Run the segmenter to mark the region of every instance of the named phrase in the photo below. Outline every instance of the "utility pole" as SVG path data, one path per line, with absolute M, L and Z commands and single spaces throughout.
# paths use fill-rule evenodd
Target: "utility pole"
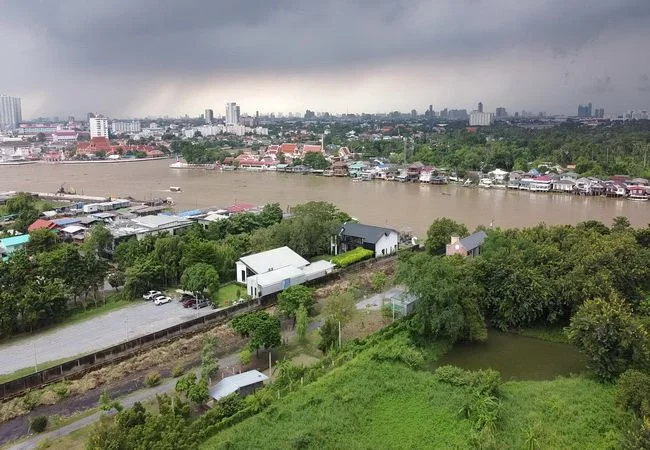
M 272 358 L 271 351 L 269 348 L 268 358 L 269 356 L 269 377 L 271 377 L 272 363 Z
M 37 361 L 36 351 L 35 347 L 35 343 L 32 343 L 33 352 L 34 358 L 34 368 L 36 374 L 38 372 Z

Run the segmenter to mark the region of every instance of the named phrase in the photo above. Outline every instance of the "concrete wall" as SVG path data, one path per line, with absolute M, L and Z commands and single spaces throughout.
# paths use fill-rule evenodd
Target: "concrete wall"
M 375 245 L 375 257 L 380 257 L 389 255 L 397 252 L 398 247 L 399 237 L 397 232 L 391 232 L 388 236 L 384 235 Z

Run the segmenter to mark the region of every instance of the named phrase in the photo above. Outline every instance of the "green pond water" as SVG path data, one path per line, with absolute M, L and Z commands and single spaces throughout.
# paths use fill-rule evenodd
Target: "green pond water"
M 577 374 L 584 371 L 586 366 L 586 358 L 574 346 L 549 342 L 538 339 L 513 334 L 490 330 L 488 340 L 483 343 L 463 343 L 457 344 L 439 361 L 439 365 L 452 365 L 471 370 L 490 368 L 499 371 L 504 380 L 549 380 L 561 375 Z

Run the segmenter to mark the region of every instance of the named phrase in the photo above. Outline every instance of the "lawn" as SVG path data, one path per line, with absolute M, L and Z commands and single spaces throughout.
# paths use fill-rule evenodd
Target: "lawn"
M 231 282 L 223 285 L 219 289 L 217 295 L 217 299 L 219 306 L 223 307 L 232 305 L 233 300 L 237 300 L 237 292 L 239 291 L 240 296 L 246 296 L 246 286 L 235 282 Z
M 457 420 L 457 412 L 462 406 L 464 395 L 460 390 L 436 382 L 428 372 L 410 370 L 405 366 L 395 363 L 378 363 L 365 360 L 352 362 L 336 369 L 311 385 L 286 397 L 262 413 L 218 434 L 203 445 L 203 449 L 297 448 L 332 449 L 423 448 L 467 448 L 471 425 L 468 420 Z
M 399 363 L 373 361 L 363 352 L 352 361 L 331 371 L 315 382 L 273 403 L 267 410 L 217 434 L 202 445 L 202 449 L 241 449 L 256 448 L 279 449 L 293 448 L 326 449 L 360 449 L 471 448 L 472 423 L 458 413 L 472 394 L 465 389 L 437 382 L 431 372 L 411 369 Z M 535 448 L 540 449 L 598 449 L 615 448 L 621 437 L 620 427 L 630 418 L 616 408 L 614 398 L 615 386 L 597 383 L 583 376 L 543 381 L 506 382 L 500 387 L 501 413 L 495 436 L 501 449 Z

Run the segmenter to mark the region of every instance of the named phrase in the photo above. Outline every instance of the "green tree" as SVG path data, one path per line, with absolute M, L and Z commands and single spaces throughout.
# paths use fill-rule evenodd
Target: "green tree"
M 467 259 L 459 256 L 449 257 L 438 257 L 422 253 L 413 256 L 408 260 L 400 263 L 398 270 L 398 278 L 408 286 L 409 292 L 417 298 L 414 315 L 410 322 L 411 334 L 420 341 L 429 341 L 435 339 L 446 339 L 452 343 L 460 339 L 475 340 L 484 340 L 488 337 L 484 320 L 478 305 L 481 290 L 474 280 L 468 266 Z
M 324 353 L 326 353 L 330 350 L 334 348 L 338 340 L 339 329 L 338 328 L 338 322 L 334 321 L 332 318 L 328 318 L 320 329 L 319 332 L 321 339 L 317 347 Z
M 324 170 L 329 167 L 329 163 L 323 154 L 319 152 L 308 152 L 304 157 L 302 163 L 306 166 L 310 167 L 315 170 Z
M 113 236 L 103 223 L 100 223 L 93 226 L 87 234 L 83 245 L 84 251 L 98 255 L 100 257 L 108 257 L 113 244 Z
M 48 229 L 38 229 L 30 232 L 30 239 L 26 247 L 28 252 L 31 254 L 46 252 L 53 249 L 57 246 L 58 240 L 57 235 L 52 231 Z
M 350 321 L 356 312 L 356 301 L 354 295 L 348 290 L 346 291 L 338 291 L 333 293 L 328 299 L 324 307 L 324 311 L 327 317 L 336 323 L 343 327 Z
M 123 411 L 123 406 L 119 402 L 115 400 L 111 400 L 110 396 L 106 390 L 102 390 L 99 401 L 100 409 L 107 412 L 114 409 L 118 412 Z
M 303 305 L 307 312 L 316 304 L 313 294 L 313 289 L 307 287 L 303 285 L 295 285 L 288 288 L 278 295 L 278 309 L 284 316 L 295 320 L 298 309 Z
M 569 340 L 586 353 L 589 358 L 589 366 L 600 379 L 611 380 L 629 368 L 640 368 L 647 369 L 650 361 L 650 339 L 648 335 L 648 331 L 641 322 L 634 314 L 630 306 L 614 294 L 608 299 L 598 298 L 586 301 L 572 318 L 568 331 Z
M 153 261 L 148 257 L 137 259 L 133 266 L 127 268 L 125 273 L 126 279 L 124 286 L 125 296 L 132 298 L 137 298 L 146 292 L 156 287 L 161 283 L 163 272 L 163 267 Z
M 282 221 L 283 216 L 283 212 L 279 204 L 280 203 L 274 203 L 265 205 L 259 215 L 259 222 L 262 227 L 268 227 L 274 224 Z
M 307 310 L 304 305 L 301 304 L 298 309 L 296 313 L 296 332 L 300 342 L 305 342 L 307 333 L 308 321 L 308 314 Z
M 194 404 L 199 405 L 205 403 L 209 398 L 209 389 L 208 382 L 205 378 L 197 379 L 195 372 L 190 372 L 179 379 L 176 384 L 175 389 L 176 391 L 185 395 L 186 399 Z
M 231 322 L 232 328 L 239 334 L 244 337 L 251 337 L 248 345 L 249 349 L 254 350 L 258 352 L 260 347 L 267 349 L 281 345 L 281 327 L 280 320 L 264 311 L 258 311 L 235 317 Z
M 24 233 L 31 224 L 38 219 L 41 212 L 37 206 L 35 198 L 31 194 L 22 192 L 16 195 L 8 200 L 7 200 L 5 208 L 8 214 L 17 216 L 13 228 Z
M 383 272 L 377 272 L 373 274 L 372 281 L 371 280 L 372 287 L 375 292 L 381 292 L 385 289 L 388 282 L 388 278 L 386 274 Z
M 446 245 L 449 244 L 452 235 L 456 235 L 460 237 L 466 237 L 469 233 L 465 225 L 456 222 L 451 219 L 443 217 L 437 219 L 432 223 L 427 232 L 427 238 L 425 242 L 425 247 L 428 253 L 432 255 L 440 254 L 444 254 L 446 249 Z
M 219 288 L 219 275 L 216 269 L 210 265 L 205 263 L 196 263 L 186 269 L 181 277 L 181 284 L 184 289 L 196 293 L 203 293 L 207 292 L 210 298 L 215 299 Z
M 117 291 L 118 291 L 120 286 L 123 286 L 126 280 L 126 276 L 123 272 L 118 270 L 110 273 L 107 278 L 107 280 L 110 286 Z

